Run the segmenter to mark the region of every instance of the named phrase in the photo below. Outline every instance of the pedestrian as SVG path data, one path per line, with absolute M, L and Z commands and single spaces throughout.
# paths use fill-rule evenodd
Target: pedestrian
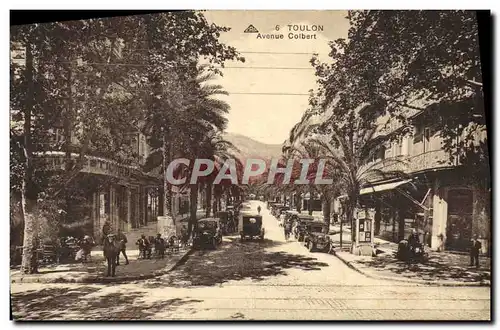
M 138 245 L 139 251 L 139 257 L 145 259 L 146 259 L 148 254 L 149 244 L 148 240 L 147 240 L 145 235 L 143 234 L 140 239 L 136 242 L 136 245 Z
M 111 226 L 108 220 L 106 220 L 103 226 L 102 231 L 102 235 L 103 235 L 102 239 L 102 243 L 104 246 L 104 242 L 108 235 L 111 234 Z
M 160 233 L 158 233 L 156 238 L 155 241 L 155 253 L 157 257 L 163 259 L 165 255 L 165 242 Z
M 259 205 L 257 209 L 259 216 L 261 211 L 261 206 Z
M 117 239 L 119 243 L 120 252 L 117 256 L 116 263 L 118 265 L 119 265 L 119 261 L 120 253 L 122 253 L 125 259 L 125 265 L 129 265 L 129 261 L 126 252 L 126 243 L 128 242 L 127 238 L 123 232 L 119 229 L 118 232 Z
M 95 243 L 92 237 L 86 234 L 80 244 L 81 249 L 82 253 L 82 262 L 86 262 L 90 260 L 91 255 L 91 251 L 95 244 Z
M 410 235 L 408 237 L 408 244 L 410 248 L 411 251 L 414 251 L 415 247 L 420 244 L 419 236 L 416 230 L 417 229 L 412 228 L 411 231 Z
M 479 241 L 477 236 L 476 235 L 472 238 L 471 242 L 470 253 L 470 266 L 476 266 L 476 268 L 479 268 L 479 254 L 481 250 L 482 246 L 481 242 Z
M 289 239 L 292 228 L 292 224 L 290 220 L 286 221 L 285 222 L 284 227 L 284 231 L 285 239 L 287 240 Z

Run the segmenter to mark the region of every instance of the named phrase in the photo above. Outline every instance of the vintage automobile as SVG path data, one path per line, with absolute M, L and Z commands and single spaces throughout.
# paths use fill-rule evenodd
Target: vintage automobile
M 299 215 L 293 215 L 291 219 L 293 221 L 296 223 L 294 234 L 295 238 L 301 243 L 304 239 L 306 231 L 306 226 L 307 224 L 312 222 L 315 220 L 313 216 L 306 215 L 302 214 L 297 214 Z
M 282 212 L 290 210 L 290 207 L 283 205 L 279 205 L 281 206 L 275 206 L 277 207 L 273 208 L 273 215 L 277 218 L 279 218 Z
M 264 240 L 265 230 L 262 224 L 262 216 L 254 212 L 241 212 L 239 219 L 239 231 L 242 242 L 246 237 L 251 239 L 255 238 L 259 238 L 260 240 Z
M 279 226 L 283 227 L 285 223 L 291 219 L 293 215 L 297 215 L 300 214 L 296 211 L 290 210 L 285 210 L 287 211 L 282 211 L 280 216 L 278 220 Z
M 296 211 L 294 210 L 288 210 L 284 212 L 285 216 L 285 220 L 287 221 L 292 219 L 295 216 L 301 215 Z
M 324 222 L 315 221 L 307 223 L 305 227 L 304 243 L 307 248 L 312 252 L 318 250 L 326 253 L 330 251 L 331 243 L 330 237 L 328 235 L 328 226 Z
M 274 203 L 276 204 L 272 204 L 270 209 L 270 213 L 274 216 L 276 216 L 277 209 L 280 207 L 284 206 L 284 204 L 278 203 Z
M 233 217 L 232 213 L 231 213 L 227 211 L 221 211 L 217 213 L 217 218 L 219 219 L 221 227 L 222 234 L 225 235 L 234 232 L 234 228 Z
M 270 210 L 271 210 L 274 205 L 279 204 L 279 202 L 273 201 L 268 201 L 266 207 L 267 205 L 267 209 Z
M 205 218 L 199 220 L 197 224 L 197 229 L 196 229 L 193 241 L 193 247 L 198 248 L 206 247 L 210 247 L 215 249 L 222 241 L 222 236 L 220 227 L 220 223 L 219 219 L 213 218 Z
M 250 203 L 246 202 L 245 202 L 241 204 L 239 212 L 241 213 L 248 212 L 252 210 L 252 207 Z
M 418 262 L 425 263 L 428 259 L 428 254 L 425 250 L 425 246 L 420 242 L 416 243 L 414 247 L 412 248 L 409 243 L 407 239 L 403 239 L 405 240 L 400 241 L 398 245 L 398 249 L 396 255 L 397 259 L 408 262 L 409 263 L 414 262 Z

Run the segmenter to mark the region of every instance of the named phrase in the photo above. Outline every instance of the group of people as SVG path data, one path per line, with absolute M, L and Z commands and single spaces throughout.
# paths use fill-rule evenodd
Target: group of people
M 146 259 L 151 259 L 153 247 L 155 252 L 156 256 L 163 259 L 165 255 L 165 251 L 167 247 L 167 243 L 164 238 L 162 238 L 159 232 L 156 237 L 151 236 L 147 239 L 145 235 L 141 235 L 141 237 L 136 243 L 139 248 L 139 257 Z M 173 241 L 168 243 L 173 244 Z
M 125 260 L 125 264 L 128 265 L 129 261 L 128 257 L 126 253 L 126 245 L 128 241 L 127 238 L 123 232 L 119 229 L 118 230 L 116 235 L 112 234 L 112 229 L 110 224 L 107 220 L 103 226 L 102 232 L 103 234 L 102 243 L 104 246 L 104 242 L 108 236 L 115 236 L 115 241 L 116 241 L 119 248 L 119 252 L 116 258 L 116 265 L 117 265 L 121 264 L 119 263 L 120 255 L 124 255 L 123 256 Z
M 137 241 L 136 244 L 139 250 L 139 258 L 147 259 L 151 259 L 154 247 L 154 254 L 159 258 L 164 258 L 167 247 L 175 245 L 175 237 L 171 237 L 167 242 L 159 232 L 156 237 L 152 236 L 147 237 L 143 234 Z M 115 241 L 119 247 L 120 252 L 119 252 L 116 260 L 116 264 L 119 265 L 119 259 L 121 254 L 125 259 L 125 265 L 129 264 L 129 260 L 126 251 L 127 237 L 119 228 L 116 235 L 112 233 L 110 222 L 105 222 L 102 230 L 103 238 L 102 244 L 104 244 L 105 239 L 110 236 L 114 236 Z
M 470 257 L 470 261 L 469 266 L 479 268 L 479 257 L 482 246 L 481 242 L 479 240 L 477 235 L 472 237 L 470 246 L 469 251 Z M 407 239 L 408 245 L 410 252 L 415 253 L 415 249 L 422 246 L 419 236 L 416 229 L 412 229 Z

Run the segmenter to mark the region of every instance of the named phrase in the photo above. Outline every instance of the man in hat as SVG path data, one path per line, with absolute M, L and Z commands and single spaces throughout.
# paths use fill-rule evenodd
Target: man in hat
M 476 266 L 476 268 L 479 268 L 479 254 L 481 250 L 482 246 L 481 242 L 478 239 L 477 235 L 476 235 L 472 238 L 471 242 L 470 255 L 470 266 Z
M 419 236 L 415 228 L 412 228 L 410 235 L 408 237 L 408 243 L 411 250 L 412 252 L 416 246 L 420 244 Z
M 129 261 L 126 252 L 126 247 L 127 239 L 124 233 L 123 233 L 120 228 L 118 231 L 117 239 L 119 243 L 120 249 L 120 253 L 123 254 L 123 255 L 125 259 L 125 265 L 129 265 Z M 120 254 L 117 255 L 117 260 L 116 264 L 119 265 L 119 260 Z
M 160 233 L 158 233 L 156 237 L 154 242 L 155 246 L 155 252 L 157 257 L 163 259 L 165 255 L 165 249 L 166 247 L 165 240 L 162 238 Z
M 102 244 L 104 244 L 104 240 L 106 239 L 109 234 L 111 234 L 111 226 L 109 222 L 109 220 L 106 220 L 103 226 L 102 231 Z

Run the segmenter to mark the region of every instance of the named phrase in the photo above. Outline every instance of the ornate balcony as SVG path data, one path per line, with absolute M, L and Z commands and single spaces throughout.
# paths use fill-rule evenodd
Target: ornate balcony
M 408 174 L 412 174 L 429 170 L 435 169 L 452 167 L 456 165 L 455 163 L 450 163 L 449 154 L 444 150 L 440 149 L 438 150 L 434 150 L 411 156 L 398 156 L 378 161 L 374 163 L 370 163 L 365 165 L 359 169 L 363 172 L 369 170 L 380 170 L 385 172 L 398 171 Z M 381 175 L 374 173 L 374 178 Z
M 83 167 L 81 172 L 115 177 L 121 179 L 126 179 L 130 178 L 135 174 L 141 174 L 139 167 L 119 163 L 115 161 L 103 158 L 91 156 L 85 156 Z M 64 152 L 54 151 L 52 152 L 45 152 L 37 153 L 36 161 L 42 163 L 49 170 L 57 171 L 65 169 L 65 158 L 66 156 Z M 75 160 L 80 156 L 73 152 L 70 157 Z

